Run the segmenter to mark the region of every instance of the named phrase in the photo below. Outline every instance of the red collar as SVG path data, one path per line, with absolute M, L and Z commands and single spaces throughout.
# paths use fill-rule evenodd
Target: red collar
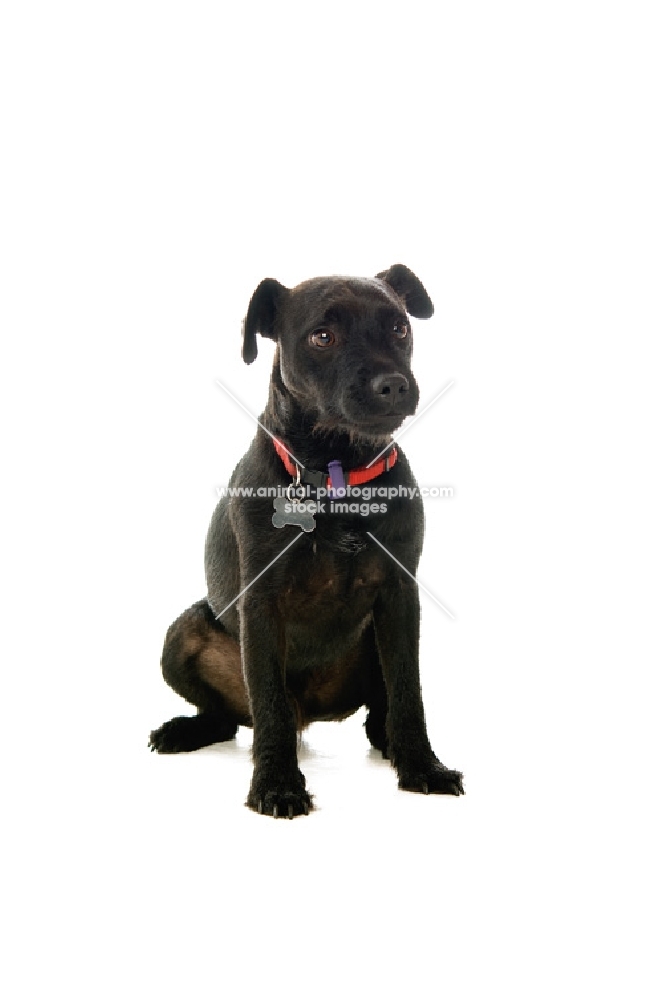
M 377 462 L 369 467 L 361 467 L 344 473 L 344 478 L 347 486 L 361 485 L 378 477 L 384 473 L 391 470 L 397 461 L 398 454 L 396 446 L 393 446 L 390 451 Z M 292 460 L 284 444 L 277 439 L 273 438 L 274 446 L 288 473 L 297 478 L 298 468 Z M 320 472 L 312 473 L 308 470 L 300 469 L 300 478 L 306 483 L 308 476 L 320 477 L 321 483 L 328 489 L 332 488 L 332 482 L 330 476 Z

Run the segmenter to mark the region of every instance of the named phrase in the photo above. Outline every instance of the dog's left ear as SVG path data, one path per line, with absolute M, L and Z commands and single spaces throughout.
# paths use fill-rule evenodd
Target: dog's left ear
M 434 311 L 433 303 L 421 282 L 411 270 L 402 264 L 395 264 L 385 271 L 379 273 L 375 276 L 387 283 L 404 302 L 407 311 L 411 316 L 421 319 L 428 319 L 433 315 Z
M 249 304 L 246 317 L 243 323 L 243 341 L 242 356 L 245 363 L 250 364 L 257 358 L 257 345 L 256 336 L 259 332 L 263 336 L 276 341 L 277 337 L 275 327 L 275 323 L 278 311 L 285 296 L 288 292 L 287 288 L 274 279 L 266 278 L 258 285 L 253 294 Z

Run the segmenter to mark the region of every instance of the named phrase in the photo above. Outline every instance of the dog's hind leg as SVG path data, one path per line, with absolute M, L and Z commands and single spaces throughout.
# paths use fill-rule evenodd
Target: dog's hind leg
M 251 725 L 251 716 L 242 674 L 239 644 L 228 634 L 216 619 L 206 600 L 196 603 L 179 617 L 167 631 L 162 658 L 162 669 L 165 680 L 180 695 L 198 708 L 198 715 L 191 717 L 179 716 L 165 723 L 150 734 L 149 747 L 161 753 L 173 753 L 195 750 L 214 743 L 230 740 L 235 736 L 239 724 Z

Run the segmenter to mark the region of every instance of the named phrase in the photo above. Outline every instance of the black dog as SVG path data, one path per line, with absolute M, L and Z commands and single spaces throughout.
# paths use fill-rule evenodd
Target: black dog
M 252 296 L 244 325 L 243 359 L 250 364 L 257 355 L 256 333 L 277 342 L 268 403 L 253 443 L 233 473 L 230 486 L 253 488 L 254 496 L 223 497 L 213 516 L 206 544 L 207 599 L 192 606 L 168 629 L 162 659 L 163 675 L 172 688 L 198 709 L 197 716 L 173 718 L 151 734 L 150 747 L 162 753 L 189 751 L 233 738 L 239 725 L 254 726 L 254 771 L 246 805 L 277 817 L 308 813 L 312 803 L 297 761 L 297 731 L 315 720 L 340 720 L 367 706 L 366 732 L 370 743 L 393 762 L 401 788 L 424 793 L 463 794 L 462 775 L 443 766 L 434 755 L 426 732 L 418 665 L 420 607 L 415 577 L 423 541 L 422 500 L 412 497 L 416 483 L 403 453 L 390 443 L 393 431 L 416 409 L 419 393 L 410 369 L 412 338 L 408 316 L 430 318 L 434 308 L 420 280 L 404 265 L 396 265 L 372 279 L 333 277 L 311 279 L 290 290 L 271 278 L 263 280 Z M 345 484 L 373 487 L 372 503 L 328 492 Z M 311 498 L 295 510 L 294 493 L 308 488 Z M 266 487 L 281 487 L 282 496 L 268 495 Z

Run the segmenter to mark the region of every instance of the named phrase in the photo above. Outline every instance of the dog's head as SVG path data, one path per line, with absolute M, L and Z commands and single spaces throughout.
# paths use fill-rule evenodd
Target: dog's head
M 405 266 L 398 264 L 372 278 L 327 277 L 310 279 L 290 290 L 272 278 L 263 279 L 251 298 L 243 329 L 243 359 L 250 364 L 257 356 L 257 333 L 278 343 L 275 376 L 319 430 L 346 430 L 350 435 L 371 438 L 389 435 L 418 407 L 419 391 L 411 371 L 412 335 L 409 317 L 430 318 L 434 307 L 420 280 Z

